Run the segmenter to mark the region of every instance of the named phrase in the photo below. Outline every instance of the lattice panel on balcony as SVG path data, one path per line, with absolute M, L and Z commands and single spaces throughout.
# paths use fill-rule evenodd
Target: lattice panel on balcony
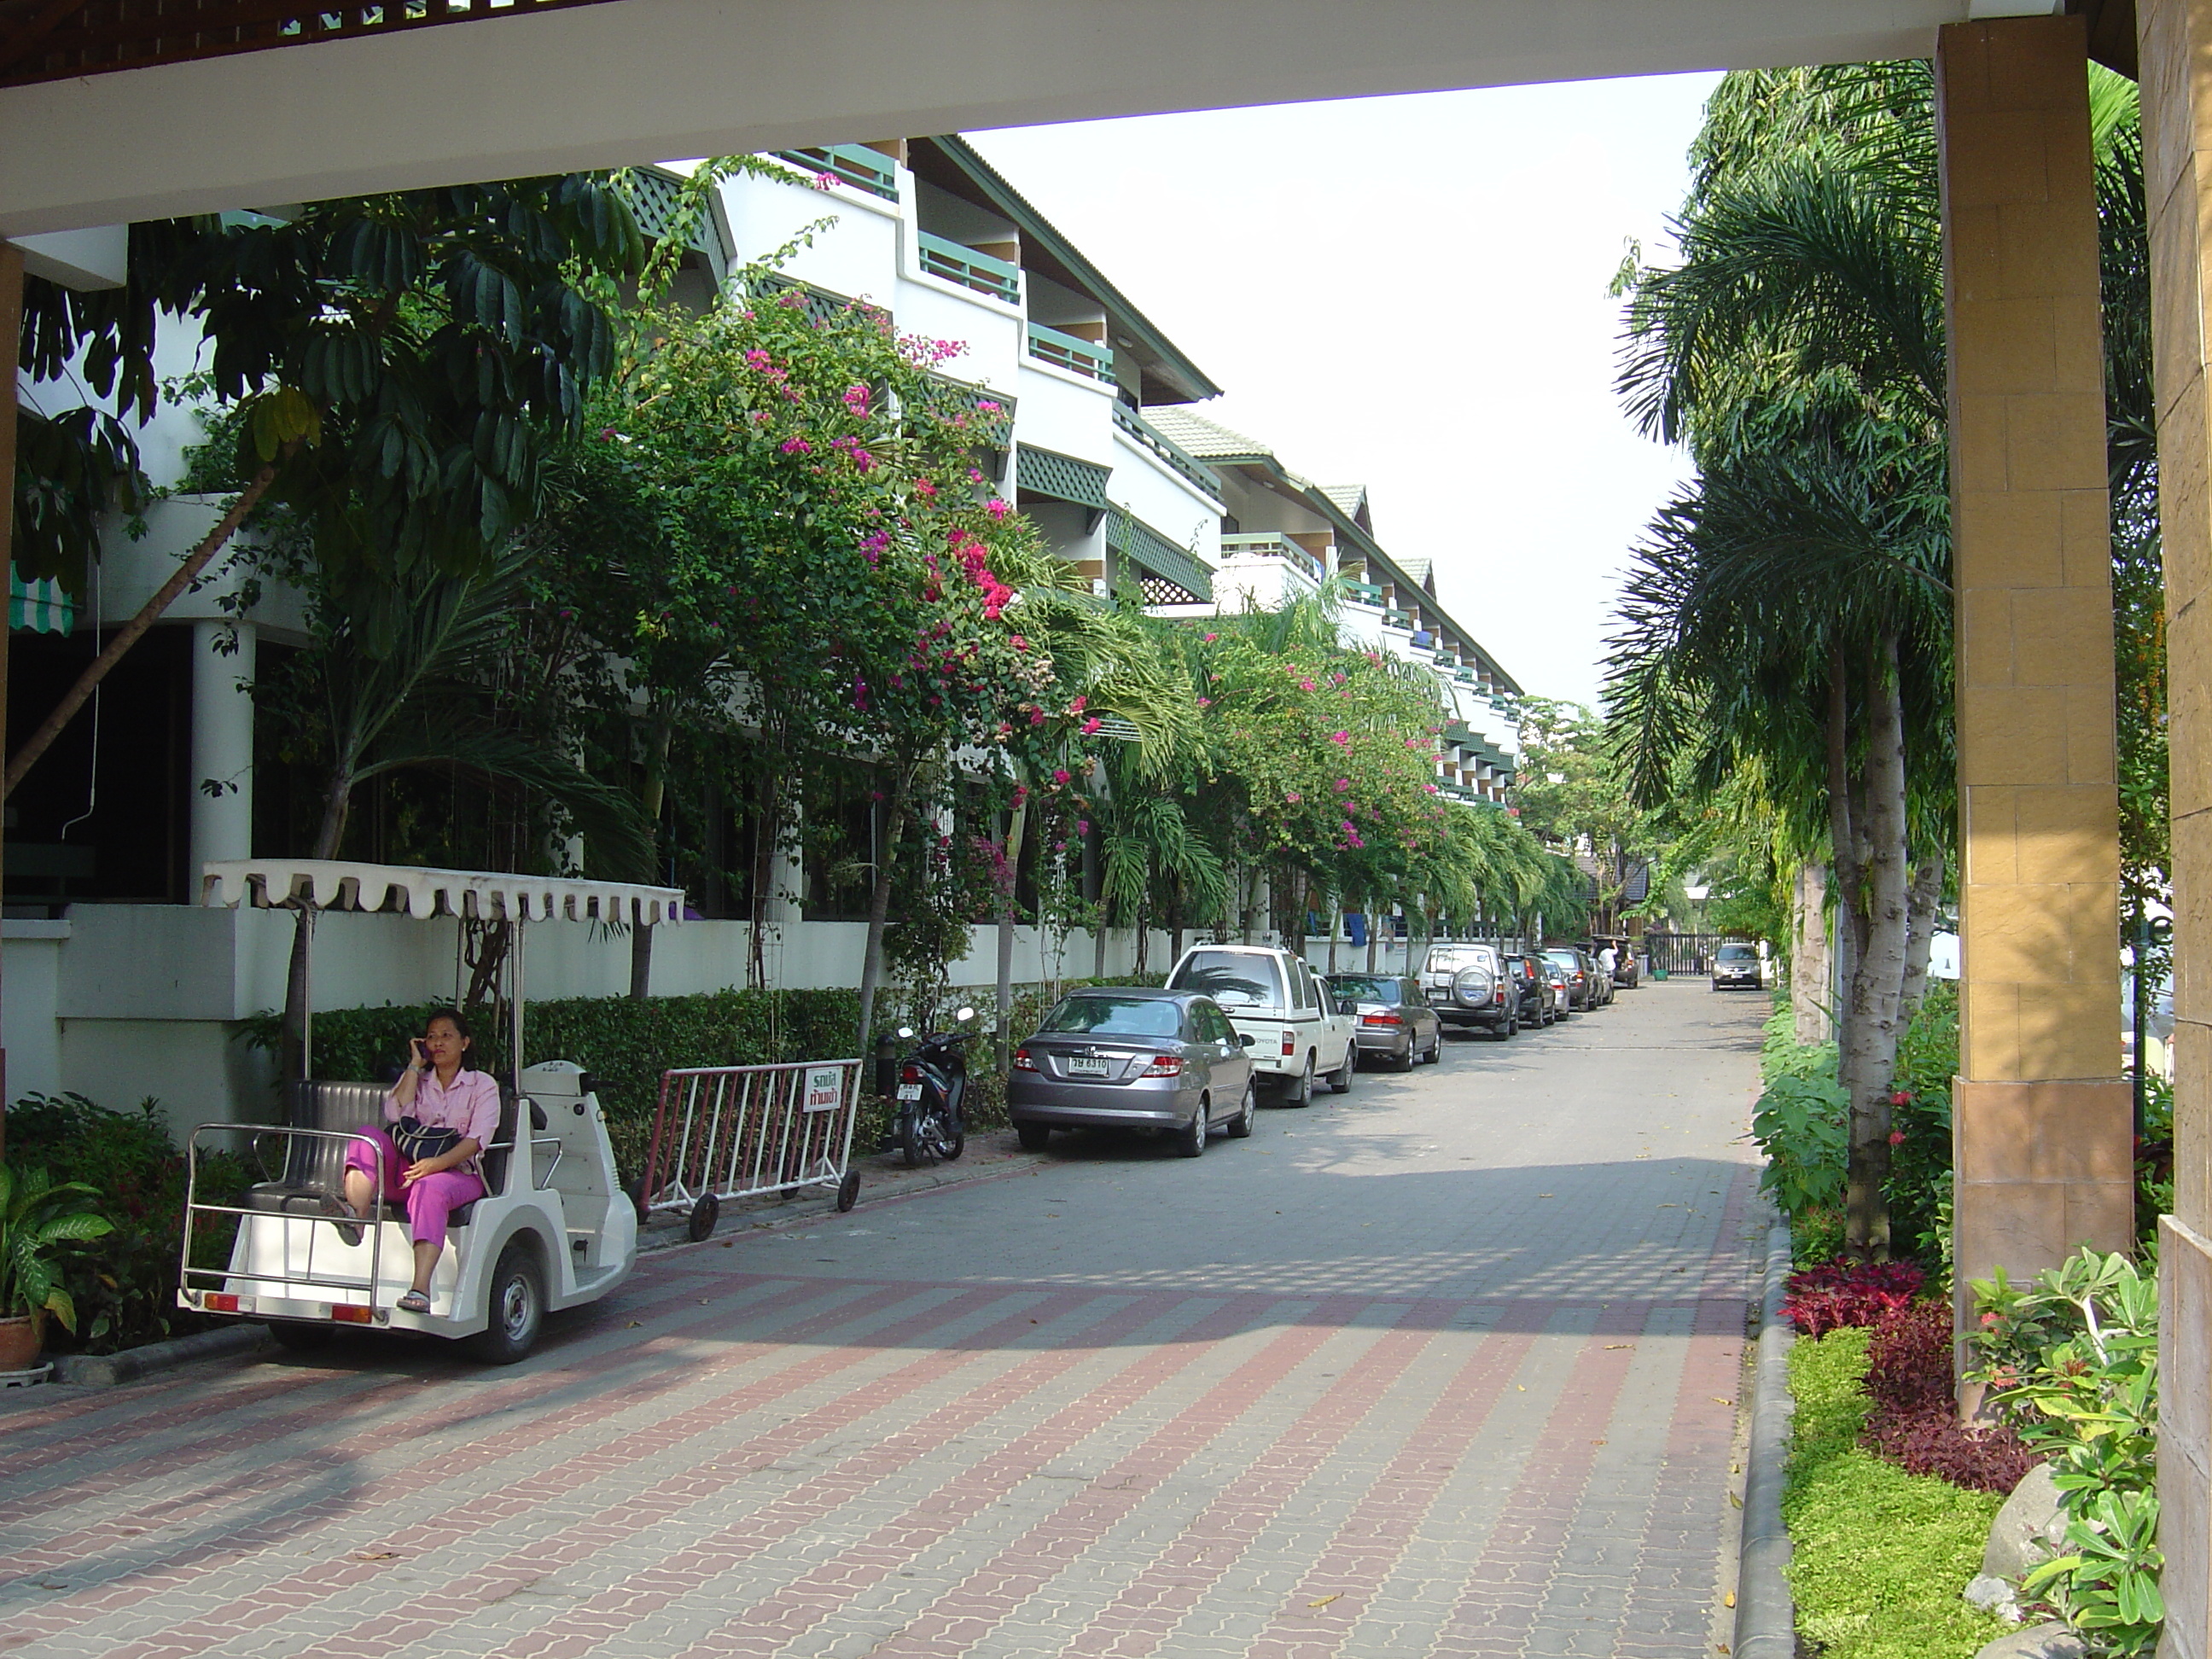
M 1109 513 L 1107 544 L 1139 568 L 1139 579 L 1166 580 L 1193 599 L 1159 600 L 1155 603 L 1209 603 L 1212 597 L 1212 572 L 1200 559 L 1118 506 Z
M 1095 509 L 1107 507 L 1106 486 L 1110 475 L 1109 468 L 1024 443 L 1018 446 L 1017 456 L 1017 482 L 1022 490 Z
M 1139 585 L 1146 604 L 1162 605 L 1204 604 L 1207 601 L 1169 579 L 1146 574 L 1142 576 Z
M 71 77 L 326 41 L 377 36 L 434 25 L 520 16 L 606 0 L 397 0 L 397 3 L 303 8 L 297 0 L 0 0 L 0 86 Z

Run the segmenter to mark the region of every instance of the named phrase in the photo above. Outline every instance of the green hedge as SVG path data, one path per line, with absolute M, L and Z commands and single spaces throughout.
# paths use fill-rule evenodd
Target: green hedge
M 859 1019 L 858 994 L 844 989 L 759 991 L 747 989 L 637 1000 L 626 997 L 563 999 L 532 1003 L 526 1007 L 526 1058 L 573 1060 L 594 1078 L 625 1181 L 642 1175 L 663 1071 L 679 1066 L 751 1065 L 851 1057 Z M 409 1042 L 438 1004 L 319 1011 L 313 1021 L 314 1072 L 322 1078 L 382 1079 L 404 1061 Z M 971 1125 L 981 1128 L 1005 1126 L 1003 1084 L 990 1067 L 988 1043 L 980 1041 L 970 1048 L 975 1071 L 969 1100 Z M 884 1145 L 891 1119 L 882 1102 L 866 1103 L 854 1144 L 863 1152 Z M 1044 987 L 1032 984 L 1016 987 L 1013 1024 L 1018 1033 L 1032 1030 L 1045 1011 Z M 479 1020 L 475 1052 L 488 1068 L 505 1067 L 507 1033 Z M 1158 984 L 1160 975 L 1060 982 L 1061 990 L 1085 984 Z M 272 1048 L 276 1020 L 267 1015 L 253 1023 L 252 1041 Z M 988 1024 L 991 990 L 975 987 L 968 992 Z M 894 1029 L 907 1015 L 895 1000 L 881 1023 Z

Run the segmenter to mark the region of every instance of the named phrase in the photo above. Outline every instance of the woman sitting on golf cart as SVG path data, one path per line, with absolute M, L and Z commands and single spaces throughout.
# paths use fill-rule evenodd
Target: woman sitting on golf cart
M 398 1299 L 398 1307 L 415 1313 L 430 1310 L 428 1288 L 444 1245 L 450 1212 L 486 1194 L 478 1156 L 496 1133 L 501 1103 L 495 1078 L 466 1063 L 473 1036 L 459 1011 L 446 1009 L 431 1016 L 422 1036 L 410 1040 L 410 1064 L 382 1103 L 386 1127 L 365 1126 L 347 1152 L 344 1186 L 348 1214 L 333 1218 L 349 1244 L 361 1242 L 361 1223 L 373 1213 L 380 1157 L 386 1202 L 404 1206 L 414 1253 L 413 1287 Z

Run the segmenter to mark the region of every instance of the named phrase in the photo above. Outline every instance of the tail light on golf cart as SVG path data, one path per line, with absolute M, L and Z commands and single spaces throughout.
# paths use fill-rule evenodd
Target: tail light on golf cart
M 1286 1028 L 1282 1033 L 1280 1054 L 1285 1057 L 1291 1057 L 1296 1051 L 1296 1032 Z
M 1038 1069 L 1033 1058 L 1025 1048 L 1016 1049 L 1012 1058 L 1013 1069 L 1034 1072 Z
M 1403 1016 L 1395 1012 L 1387 1011 L 1362 1014 L 1360 1022 L 1363 1025 L 1377 1026 L 1393 1026 L 1404 1024 Z
M 235 1313 L 239 1311 L 239 1297 L 237 1294 L 208 1292 L 201 1294 L 200 1307 L 206 1312 Z
M 1142 1077 L 1164 1077 L 1179 1076 L 1183 1069 L 1183 1060 L 1178 1056 L 1161 1054 L 1155 1056 L 1152 1061 L 1139 1075 Z
M 373 1310 L 365 1305 L 339 1304 L 331 1305 L 331 1316 L 334 1322 L 367 1324 L 374 1322 Z

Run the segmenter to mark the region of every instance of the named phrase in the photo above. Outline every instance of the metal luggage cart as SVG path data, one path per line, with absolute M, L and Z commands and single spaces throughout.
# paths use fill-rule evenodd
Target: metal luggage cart
M 689 1212 L 688 1234 L 696 1242 L 712 1232 L 723 1201 L 818 1187 L 836 1188 L 838 1211 L 850 1211 L 858 1197 L 860 1175 L 849 1166 L 860 1097 L 861 1060 L 856 1059 L 738 1066 L 674 1068 L 663 1074 L 641 1207 L 643 1212 Z

